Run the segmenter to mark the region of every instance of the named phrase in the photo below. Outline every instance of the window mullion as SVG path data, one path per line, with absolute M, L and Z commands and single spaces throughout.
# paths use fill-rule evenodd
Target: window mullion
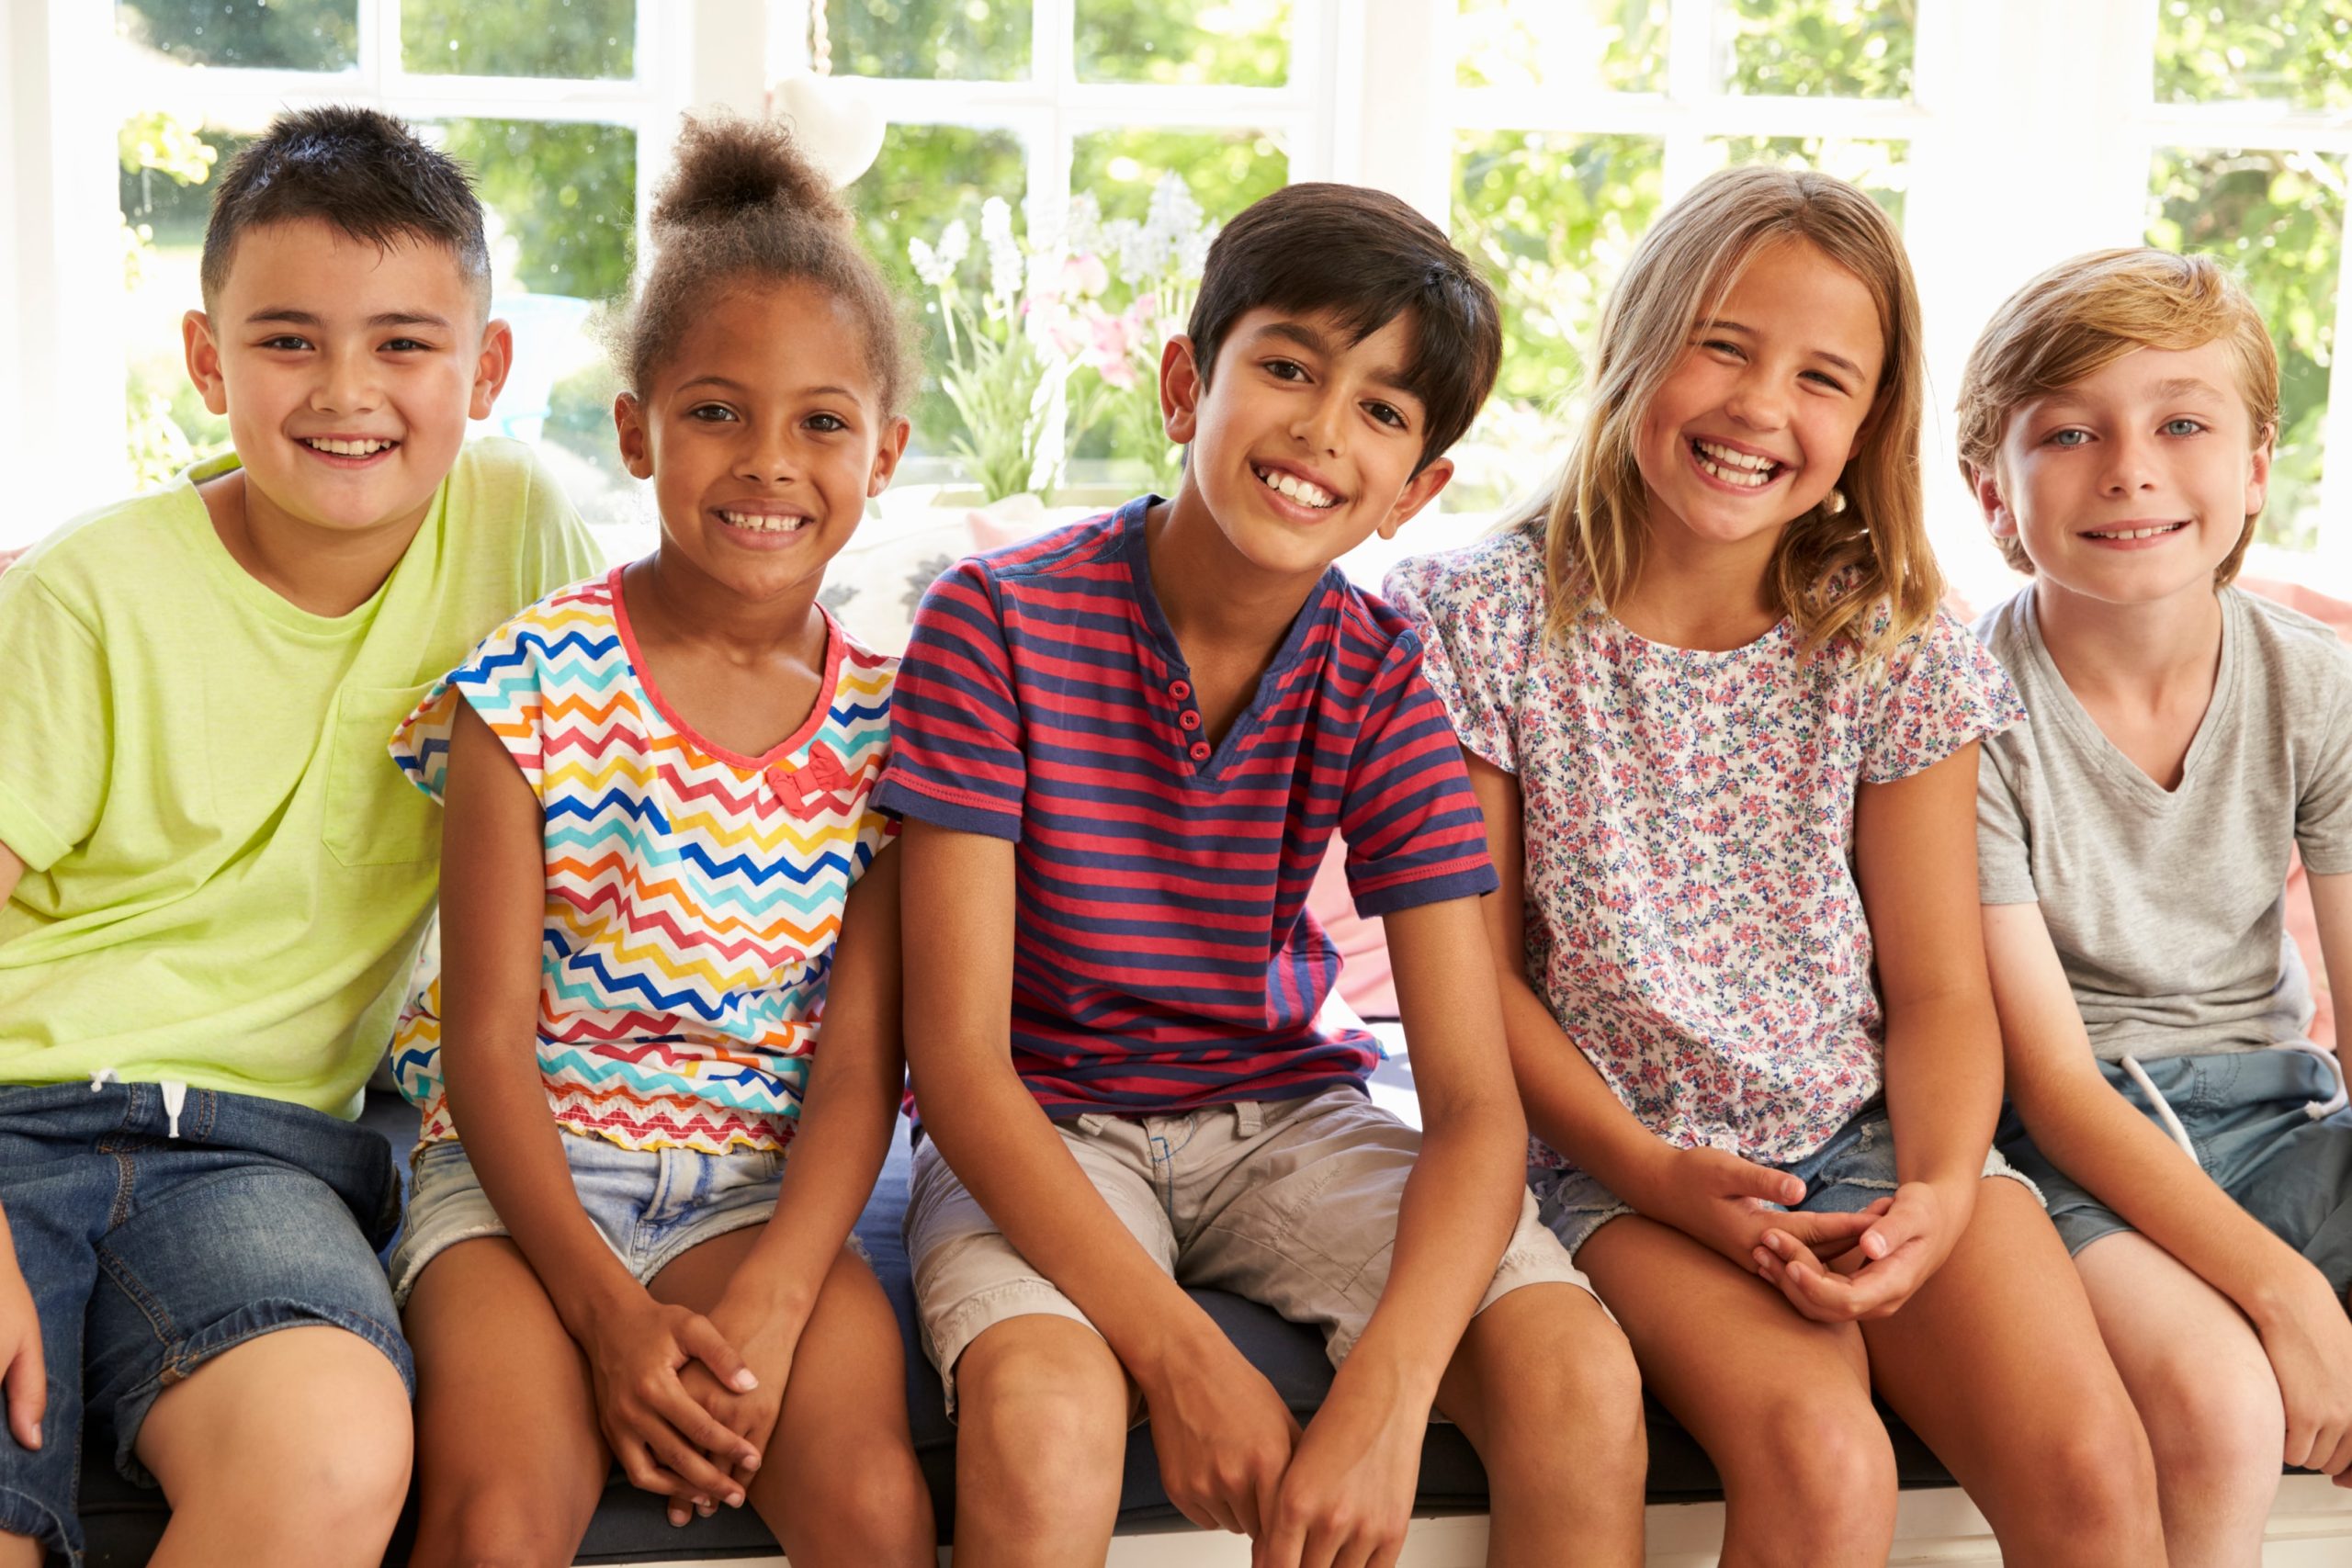
M 1668 113 L 1663 137 L 1662 181 L 1664 200 L 1670 204 L 1704 175 L 1707 165 L 1701 125 L 1724 93 L 1717 37 L 1719 0 L 1670 0 L 1666 103 Z
M 407 74 L 402 54 L 401 0 L 362 0 L 362 4 L 372 10 L 372 25 L 364 29 L 360 50 L 360 64 L 365 89 L 381 102 L 398 97 Z

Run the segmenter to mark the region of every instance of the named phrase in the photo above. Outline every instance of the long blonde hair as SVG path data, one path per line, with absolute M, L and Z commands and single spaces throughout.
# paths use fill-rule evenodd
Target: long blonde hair
M 1635 459 L 1640 425 L 1652 400 L 1680 360 L 1695 324 L 1713 314 L 1747 262 L 1768 243 L 1802 238 L 1862 281 L 1877 303 L 1886 352 L 1861 446 L 1838 481 L 1849 504 L 1837 514 L 1817 508 L 1787 525 L 1770 562 L 1769 591 L 1811 648 L 1844 637 L 1867 657 L 1880 656 L 1932 618 L 1942 584 L 1927 536 L 1918 451 L 1924 378 L 1917 293 L 1899 232 L 1862 190 L 1832 176 L 1770 166 L 1736 166 L 1708 176 L 1657 220 L 1639 243 L 1602 314 L 1587 378 L 1588 410 L 1561 476 L 1534 505 L 1544 516 L 1550 636 L 1563 637 L 1586 608 L 1621 602 L 1639 576 L 1647 533 L 1647 491 Z

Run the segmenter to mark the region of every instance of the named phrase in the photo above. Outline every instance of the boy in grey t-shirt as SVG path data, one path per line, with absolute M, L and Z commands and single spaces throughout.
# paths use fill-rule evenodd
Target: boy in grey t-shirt
M 1984 922 L 2014 1106 L 2001 1150 L 2041 1183 L 2153 1443 L 2172 1562 L 2256 1562 L 2282 1461 L 2352 1481 L 2352 1129 L 2335 1058 L 2310 1042 L 2311 983 L 2283 930 L 2284 885 L 2297 847 L 2309 871 L 2332 976 L 2352 983 L 2352 660 L 2321 624 L 2231 588 L 2266 495 L 2278 410 L 2278 364 L 2262 321 L 2242 290 L 2210 260 L 2130 249 L 2079 256 L 2030 282 L 1998 310 L 1972 354 L 1961 396 L 1961 464 L 2007 557 L 2035 582 L 1976 626 L 2028 704 L 2029 725 L 1986 741 L 1980 777 L 1979 852 Z

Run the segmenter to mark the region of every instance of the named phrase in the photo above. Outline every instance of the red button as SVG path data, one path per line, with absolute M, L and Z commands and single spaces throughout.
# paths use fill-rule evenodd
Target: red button
M 1179 719 L 1180 727 L 1188 731 L 1197 730 L 1201 723 L 1200 716 L 1194 711 L 1188 709 L 1180 713 Z
M 1191 758 L 1197 762 L 1207 761 L 1212 753 L 1212 749 L 1205 741 L 1195 741 L 1189 749 Z
M 1170 682 L 1168 688 L 1169 694 L 1174 699 L 1180 702 L 1189 698 L 1193 691 L 1187 681 L 1178 680 Z

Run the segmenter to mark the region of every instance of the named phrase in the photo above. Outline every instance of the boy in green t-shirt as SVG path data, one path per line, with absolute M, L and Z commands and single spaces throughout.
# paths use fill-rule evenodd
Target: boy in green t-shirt
M 227 1562 L 378 1563 L 407 1488 L 412 1369 L 376 1251 L 397 1220 L 399 1184 L 383 1141 L 352 1123 L 435 897 L 438 844 L 432 811 L 386 757 L 386 737 L 427 685 L 502 618 L 597 565 L 583 528 L 522 446 L 462 442 L 468 418 L 486 416 L 508 370 L 512 334 L 492 319 L 481 211 L 460 168 L 382 114 L 334 107 L 285 115 L 228 169 L 216 197 L 202 257 L 203 309 L 186 317 L 187 367 L 208 408 L 228 416 L 235 454 L 62 528 L 0 577 L 0 1568 L 83 1548 L 73 1492 L 85 1404 L 129 1477 L 162 1485 L 175 1510 L 167 1540 Z

